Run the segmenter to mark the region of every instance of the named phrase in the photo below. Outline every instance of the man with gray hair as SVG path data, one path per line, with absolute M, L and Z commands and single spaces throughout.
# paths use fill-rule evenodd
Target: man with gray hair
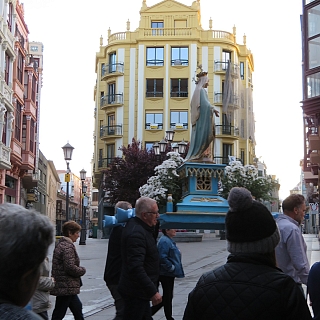
M 0 320 L 9 320 L 22 319 L 26 320 L 41 319 L 38 315 L 23 308 L 25 307 L 33 295 L 37 286 L 39 277 L 39 267 L 47 255 L 48 248 L 53 242 L 54 229 L 51 223 L 47 217 L 33 210 L 28 210 L 18 204 L 0 204 Z
M 150 300 L 154 306 L 162 302 L 162 297 L 158 291 L 157 285 L 159 274 L 159 256 L 155 239 L 153 233 L 159 216 L 157 202 L 153 199 L 146 197 L 141 197 L 136 201 L 135 210 L 135 216 L 128 221 L 122 232 L 121 244 L 122 268 L 118 290 L 124 301 L 124 307 L 123 320 L 129 320 L 133 319 L 138 320 L 147 320 L 152 319 L 151 315 Z

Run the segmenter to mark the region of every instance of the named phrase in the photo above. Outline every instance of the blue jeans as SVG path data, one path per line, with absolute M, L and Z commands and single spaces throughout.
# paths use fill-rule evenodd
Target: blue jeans
M 124 309 L 123 320 L 152 320 L 150 302 L 149 300 L 143 300 L 143 299 L 132 296 L 121 294 L 123 295 L 121 295 L 124 301 Z
M 82 304 L 80 300 L 77 295 L 72 295 L 68 296 L 57 296 L 56 298 L 55 307 L 52 316 L 51 320 L 62 320 L 64 317 L 66 313 L 68 308 L 70 308 L 75 320 L 84 320 L 83 314 L 82 311 Z

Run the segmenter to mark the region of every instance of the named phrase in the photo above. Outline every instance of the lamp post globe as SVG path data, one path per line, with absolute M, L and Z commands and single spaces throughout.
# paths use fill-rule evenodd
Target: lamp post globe
M 159 144 L 160 152 L 161 153 L 165 153 L 167 147 L 167 143 L 169 143 L 164 139 L 163 139 L 157 144 Z
M 173 140 L 173 136 L 174 138 L 175 131 L 171 129 L 167 130 L 166 131 L 166 140 L 170 142 L 174 141 Z
M 64 157 L 66 161 L 70 161 L 72 158 L 72 153 L 74 149 L 74 147 L 72 147 L 68 142 L 66 145 L 62 147 L 64 153 Z
M 66 190 L 66 221 L 70 220 L 69 219 L 69 191 L 70 173 L 69 162 L 72 158 L 72 153 L 74 149 L 68 142 L 67 144 L 62 147 L 64 154 L 64 158 L 67 164 L 67 173 L 65 174 Z

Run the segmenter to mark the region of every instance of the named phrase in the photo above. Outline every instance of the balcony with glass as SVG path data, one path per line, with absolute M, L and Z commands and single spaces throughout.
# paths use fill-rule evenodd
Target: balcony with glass
M 123 104 L 123 93 L 120 93 L 116 94 L 108 94 L 101 97 L 100 106 L 101 109 L 104 109 L 111 106 L 122 106 Z
M 227 136 L 237 138 L 239 137 L 239 128 L 232 125 L 223 124 L 221 125 L 215 125 L 215 135 L 218 136 Z
M 101 71 L 101 81 L 104 81 L 111 77 L 118 76 L 123 76 L 124 74 L 124 63 L 121 63 L 117 62 L 119 63 L 114 63 L 103 65 Z
M 117 125 L 102 126 L 100 129 L 100 138 L 103 139 L 104 139 L 116 136 L 117 137 L 122 137 L 122 125 L 119 124 Z
M 232 77 L 236 79 L 238 79 L 240 75 L 240 69 L 239 65 L 232 63 L 228 61 L 215 61 L 214 64 L 214 72 L 217 74 L 225 74 L 228 68 L 228 64 L 230 64 L 230 72 Z

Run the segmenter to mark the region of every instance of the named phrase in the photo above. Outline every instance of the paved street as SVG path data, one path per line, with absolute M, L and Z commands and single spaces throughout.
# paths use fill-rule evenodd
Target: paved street
M 113 300 L 103 280 L 103 275 L 107 249 L 108 239 L 93 239 L 89 238 L 86 245 L 81 246 L 76 242 L 76 247 L 80 257 L 82 266 L 86 267 L 87 271 L 86 275 L 82 277 L 83 285 L 79 296 L 83 304 L 83 310 L 85 319 L 96 320 L 109 320 L 113 319 L 115 311 L 113 304 Z M 228 253 L 226 249 L 226 241 L 220 239 L 213 234 L 205 234 L 202 242 L 190 242 L 192 243 L 178 242 L 177 244 L 182 254 L 182 258 L 185 274 L 185 278 L 175 280 L 175 284 L 173 304 L 173 317 L 177 320 L 182 319 L 183 314 L 189 292 L 193 289 L 200 276 L 205 272 L 222 265 L 226 260 Z M 315 235 L 304 235 L 308 246 L 308 258 L 311 264 L 320 260 L 319 242 Z M 165 319 L 162 308 L 153 318 L 156 320 L 161 320 Z M 69 311 L 67 315 L 64 319 L 69 320 L 74 319 Z M 53 246 L 49 256 L 51 262 Z M 49 311 L 50 317 L 53 309 L 52 307 Z M 51 297 L 54 306 L 54 297 Z

